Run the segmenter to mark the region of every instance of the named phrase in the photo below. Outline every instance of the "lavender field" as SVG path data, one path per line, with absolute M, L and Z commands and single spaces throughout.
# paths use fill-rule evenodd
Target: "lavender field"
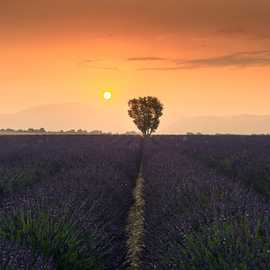
M 144 269 L 227 269 L 270 269 L 270 207 L 269 198 L 258 192 L 256 187 L 263 182 L 267 191 L 268 184 L 267 179 L 261 176 L 261 170 L 269 166 L 268 160 L 261 158 L 261 155 L 266 157 L 270 149 L 270 139 L 266 137 L 254 137 L 182 136 L 160 136 L 146 142 L 144 157 L 145 199 L 146 203 L 145 216 L 145 232 Z M 216 166 L 225 158 L 232 162 L 229 155 L 238 156 L 240 151 L 251 157 L 251 160 L 238 158 L 238 164 L 231 168 L 230 174 Z M 208 164 L 209 159 L 214 159 L 215 164 Z
M 122 269 L 125 261 L 126 251 L 126 235 L 125 230 L 128 211 L 132 203 L 132 193 L 139 164 L 141 139 L 137 138 L 105 136 L 98 137 L 76 136 L 22 136 L 20 137 L 0 137 L 1 153 L 0 159 L 1 165 L 0 235 L 1 241 L 0 261 L 2 269 Z
M 270 269 L 270 167 L 269 163 L 270 141 L 269 136 L 155 136 L 143 139 L 139 136 L 4 136 L 0 137 L 0 270 L 17 269 L 125 269 L 230 270 Z

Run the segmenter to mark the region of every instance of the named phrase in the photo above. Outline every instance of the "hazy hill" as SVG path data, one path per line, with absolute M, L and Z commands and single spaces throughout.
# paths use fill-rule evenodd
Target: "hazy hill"
M 101 111 L 84 104 L 71 103 L 69 104 L 60 104 L 41 106 L 18 112 L 14 114 L 0 114 L 0 128 L 12 128 L 16 129 L 37 128 L 43 127 L 49 130 L 66 130 L 74 128 L 75 129 L 99 130 L 108 131 L 125 131 L 130 129 L 125 128 L 126 126 L 125 121 L 128 125 L 129 120 L 126 116 L 122 119 L 114 112 L 113 108 L 106 107 L 101 114 Z M 120 128 L 124 125 L 123 129 Z
M 121 110 L 111 106 L 104 106 L 103 110 L 98 109 L 85 104 L 71 103 L 59 104 L 41 106 L 18 112 L 14 114 L 0 114 L 0 128 L 26 129 L 29 128 L 45 128 L 48 130 L 62 130 L 76 129 L 99 130 L 106 132 L 122 132 L 135 129 L 131 119 L 127 116 L 126 109 Z M 159 131 L 162 133 L 176 133 L 197 132 L 214 134 L 217 133 L 234 133 L 241 134 L 264 133 L 270 133 L 270 115 L 266 115 L 262 116 L 256 115 L 220 116 L 198 117 L 180 117 L 176 119 L 178 120 L 166 118 L 166 113 Z
M 216 116 L 202 117 L 181 117 L 178 121 L 166 127 L 169 130 L 174 130 L 174 133 L 182 133 L 191 132 L 195 133 L 198 132 L 210 134 L 221 133 L 251 134 L 256 133 L 270 133 L 270 115 L 237 115 L 235 116 L 222 116 L 214 117 Z

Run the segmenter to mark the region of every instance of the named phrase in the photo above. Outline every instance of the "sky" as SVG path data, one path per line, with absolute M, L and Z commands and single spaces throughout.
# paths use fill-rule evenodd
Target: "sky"
M 149 95 L 157 96 L 164 103 L 165 111 L 160 130 L 169 133 L 176 132 L 181 124 L 182 117 L 230 116 L 247 115 L 270 115 L 270 0 L 264 0 L 92 0 L 10 0 L 0 2 L 0 114 L 5 115 L 28 111 L 33 113 L 51 105 L 55 113 L 46 115 L 46 121 L 38 124 L 56 129 L 59 124 L 55 119 L 55 114 L 61 114 L 62 107 L 68 108 L 69 104 L 80 104 L 84 107 L 88 105 L 93 114 L 82 119 L 66 119 L 66 127 L 77 127 L 79 122 L 82 128 L 91 128 L 103 121 L 102 129 L 116 131 L 135 129 L 127 114 L 127 101 L 133 97 Z M 102 91 L 111 90 L 114 97 L 108 102 L 103 100 Z M 9 126 L 18 126 L 18 120 Z M 88 124 L 91 119 L 93 123 L 91 127 Z M 31 125 L 26 121 L 22 125 Z M 113 116 L 116 120 L 110 121 Z

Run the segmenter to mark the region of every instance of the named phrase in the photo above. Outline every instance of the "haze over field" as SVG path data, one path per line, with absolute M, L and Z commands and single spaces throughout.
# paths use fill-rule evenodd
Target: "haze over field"
M 36 128 L 44 127 L 48 130 L 54 131 L 74 129 L 79 129 L 83 128 L 89 130 L 101 130 L 105 132 L 123 132 L 135 130 L 133 124 L 124 112 L 120 117 L 113 109 L 103 109 L 104 114 L 96 114 L 95 109 L 88 105 L 82 104 L 69 104 L 59 104 L 36 107 L 18 112 L 13 114 L 4 114 L 0 115 L 0 128 L 25 129 L 29 127 Z M 270 115 L 236 115 L 232 116 L 203 116 L 199 117 L 193 116 L 180 116 L 172 121 L 167 121 L 161 122 L 159 133 L 166 133 L 184 134 L 188 132 L 198 133 L 197 132 L 210 134 L 223 133 L 248 134 L 263 134 L 270 133 Z M 111 116 L 109 123 L 108 123 L 106 114 Z
M 29 1 L 14 0 L 0 2 L 0 128 L 14 128 L 43 127 L 49 129 L 61 129 L 80 128 L 119 132 L 135 129 L 127 115 L 127 101 L 136 96 L 155 95 L 165 104 L 165 113 L 161 123 L 160 132 L 165 133 L 191 132 L 224 133 L 270 133 L 270 79 L 270 18 L 269 14 L 270 4 L 268 0 L 249 1 L 243 0 L 151 0 L 147 1 L 139 0 L 89 0 L 43 0 Z M 106 102 L 102 97 L 102 93 L 107 90 L 112 91 L 112 99 Z

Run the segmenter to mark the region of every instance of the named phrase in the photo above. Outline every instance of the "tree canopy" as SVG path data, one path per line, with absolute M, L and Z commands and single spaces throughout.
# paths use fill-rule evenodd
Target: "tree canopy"
M 144 136 L 151 136 L 152 133 L 156 131 L 160 123 L 160 118 L 163 114 L 163 105 L 159 100 L 158 98 L 150 96 L 146 96 L 148 97 L 142 97 L 131 99 L 128 104 L 129 106 L 128 114 L 133 120 L 138 129 L 142 132 Z

